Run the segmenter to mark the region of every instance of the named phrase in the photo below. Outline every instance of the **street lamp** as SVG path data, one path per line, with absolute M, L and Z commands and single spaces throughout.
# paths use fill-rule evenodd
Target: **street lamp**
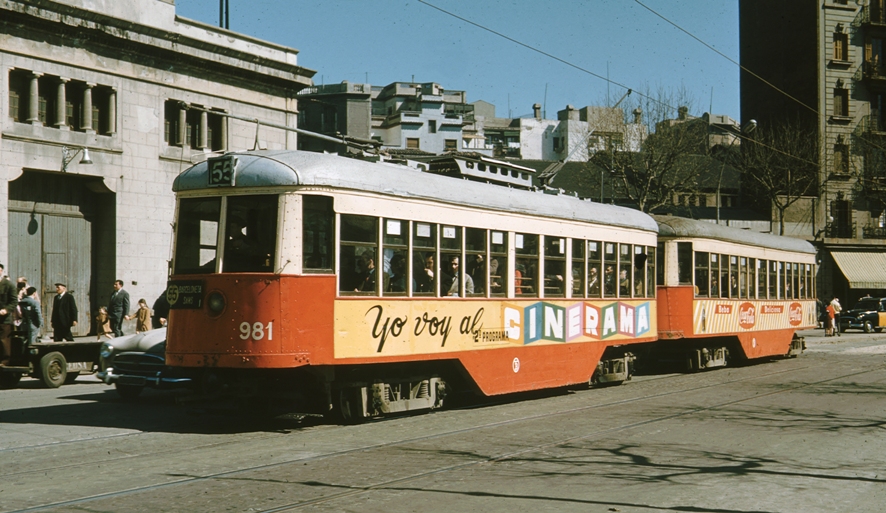
M 728 148 L 730 149 L 734 145 L 735 141 L 740 139 L 742 135 L 750 135 L 757 127 L 757 120 L 752 119 L 741 126 L 740 131 L 730 142 Z M 722 177 L 725 169 L 726 161 L 724 158 L 718 180 L 716 199 L 716 224 L 720 224 L 721 192 Z
M 93 163 L 90 157 L 88 148 L 84 147 L 78 147 L 72 150 L 66 146 L 63 146 L 62 151 L 62 161 L 61 172 L 67 172 L 68 165 L 75 159 L 78 154 L 82 152 L 82 157 L 78 164 L 92 165 Z

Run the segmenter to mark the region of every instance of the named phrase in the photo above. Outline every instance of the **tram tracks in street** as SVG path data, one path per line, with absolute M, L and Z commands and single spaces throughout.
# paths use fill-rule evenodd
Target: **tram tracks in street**
M 813 369 L 815 365 L 804 366 L 699 385 L 695 383 L 673 390 L 529 415 L 421 436 L 372 444 L 266 464 L 249 466 L 200 476 L 187 476 L 164 483 L 158 483 L 45 504 L 17 510 L 19 513 L 74 506 L 196 483 L 237 477 L 247 473 L 284 467 L 290 465 L 324 461 L 340 457 L 449 437 L 463 436 L 470 433 L 523 423 L 559 415 L 566 415 L 603 408 L 607 408 L 721 387 Z M 821 380 L 802 383 L 763 393 L 756 393 L 702 407 L 688 408 L 669 414 L 603 428 L 574 436 L 562 438 L 457 464 L 445 466 L 377 482 L 371 485 L 355 486 L 337 493 L 289 503 L 262 510 L 269 512 L 288 511 L 345 498 L 436 475 L 512 458 L 521 455 L 583 440 L 590 439 L 724 407 L 768 396 L 786 393 L 881 370 L 882 365 Z M 650 379 L 643 382 L 666 380 L 677 376 Z M 139 458 L 140 454 L 132 454 L 124 458 Z M 205 445 L 210 446 L 231 442 L 219 442 Z M 40 472 L 35 468 L 22 473 Z M 182 448 L 169 450 L 181 454 Z M 87 463 L 93 465 L 110 460 Z M 188 450 L 198 450 L 197 446 Z M 260 440 L 253 437 L 250 441 Z

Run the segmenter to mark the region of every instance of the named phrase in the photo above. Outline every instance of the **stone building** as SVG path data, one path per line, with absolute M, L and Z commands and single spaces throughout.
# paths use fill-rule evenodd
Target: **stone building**
M 804 226 L 804 233 L 793 234 L 814 241 L 820 249 L 819 294 L 823 297 L 836 295 L 849 305 L 865 293 L 886 296 L 886 67 L 886 2 L 882 0 L 787 0 L 776 2 L 764 0 L 740 0 L 741 119 L 757 119 L 761 128 L 786 121 L 796 122 L 815 136 L 820 146 L 817 160 L 814 198 L 796 210 L 808 219 L 795 219 L 795 226 Z
M 0 259 L 13 277 L 26 276 L 43 297 L 44 316 L 49 319 L 55 282 L 65 282 L 78 303 L 81 318 L 74 335 L 87 335 L 95 309 L 107 303 L 114 279 L 122 279 L 134 303 L 142 296 L 152 303 L 165 289 L 172 242 L 175 199 L 170 186 L 178 173 L 212 152 L 252 148 L 256 143 L 269 148 L 296 148 L 295 132 L 264 129 L 257 136 L 255 125 L 223 116 L 230 114 L 293 127 L 297 124 L 296 92 L 311 83 L 312 71 L 298 67 L 295 50 L 175 16 L 174 0 L 7 0 L 0 3 L 0 120 Z

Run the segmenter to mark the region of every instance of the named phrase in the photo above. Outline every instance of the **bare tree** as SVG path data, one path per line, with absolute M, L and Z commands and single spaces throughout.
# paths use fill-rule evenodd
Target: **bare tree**
M 751 136 L 743 138 L 739 167 L 742 171 L 744 188 L 754 193 L 748 197 L 756 200 L 764 208 L 775 208 L 778 213 L 779 234 L 783 234 L 785 229 L 785 211 L 802 197 L 816 194 L 819 153 L 818 139 L 813 132 L 803 129 L 799 123 L 788 121 L 777 125 L 759 127 Z
M 641 142 L 639 152 L 629 151 L 625 148 L 613 145 L 605 150 L 596 152 L 591 160 L 593 164 L 607 171 L 616 186 L 615 193 L 644 212 L 651 212 L 672 204 L 679 193 L 694 193 L 697 189 L 698 177 L 704 168 L 697 159 L 686 157 L 706 152 L 707 122 L 689 114 L 693 101 L 685 89 L 673 93 L 660 89 L 656 93 L 648 92 L 633 95 L 635 99 L 625 105 L 626 116 L 641 110 L 647 124 L 655 130 Z M 622 139 L 626 140 L 632 135 L 625 133 Z

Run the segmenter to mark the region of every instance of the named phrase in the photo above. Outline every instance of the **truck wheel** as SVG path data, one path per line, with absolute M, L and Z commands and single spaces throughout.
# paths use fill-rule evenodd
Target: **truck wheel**
M 142 392 L 144 387 L 135 385 L 128 385 L 117 383 L 116 382 L 115 387 L 117 392 L 123 399 L 130 400 L 137 398 Z
M 73 372 L 67 373 L 66 380 L 65 378 L 64 384 L 68 385 L 73 384 L 76 380 L 80 373 L 79 371 L 77 371 Z
M 870 321 L 865 321 L 863 325 L 863 329 L 865 333 L 870 333 L 874 330 Z
M 18 384 L 22 376 L 22 373 L 14 372 L 0 372 L 0 389 L 10 389 L 15 388 Z
M 51 352 L 42 357 L 40 361 L 41 376 L 45 385 L 50 388 L 57 388 L 64 384 L 67 376 L 67 363 L 61 352 Z

